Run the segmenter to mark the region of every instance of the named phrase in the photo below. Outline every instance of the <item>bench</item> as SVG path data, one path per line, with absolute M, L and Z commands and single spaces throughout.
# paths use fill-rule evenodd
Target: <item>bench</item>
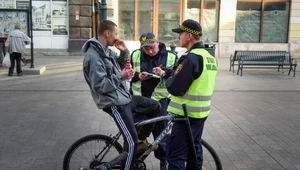
M 240 52 L 247 52 L 249 51 L 241 50 L 235 50 L 234 55 L 233 53 L 230 57 L 230 66 L 229 71 L 233 70 L 232 71 L 234 74 L 234 66 L 238 66 L 238 58 L 237 53 Z M 271 51 L 273 52 L 277 52 L 281 53 L 282 52 L 287 52 L 285 51 Z
M 289 69 L 289 71 L 288 75 L 290 75 L 290 73 L 293 69 L 294 75 L 295 78 L 295 74 L 297 63 L 296 59 L 291 58 L 291 56 L 289 52 L 283 51 L 235 51 L 235 55 L 233 56 L 232 57 L 230 63 L 230 67 L 232 67 L 234 72 L 234 62 L 237 61 L 238 69 L 237 73 L 238 75 L 240 71 L 240 75 L 242 76 L 244 67 L 245 68 L 277 68 L 278 72 L 281 67 L 283 73 L 283 69 Z
M 237 50 L 234 52 L 235 53 L 231 55 L 230 58 L 230 66 L 229 71 L 233 70 L 232 71 L 234 74 L 234 66 L 237 65 L 235 66 L 239 65 L 236 63 L 238 62 L 237 55 L 236 55 L 238 51 Z
M 254 52 L 256 51 L 251 51 L 239 50 L 235 50 L 234 55 L 233 53 L 230 57 L 230 66 L 229 71 L 233 70 L 232 71 L 234 74 L 234 66 L 238 66 L 238 58 L 237 53 L 240 52 Z M 273 52 L 285 53 L 287 51 L 270 51 Z M 266 50 L 265 52 L 267 52 Z

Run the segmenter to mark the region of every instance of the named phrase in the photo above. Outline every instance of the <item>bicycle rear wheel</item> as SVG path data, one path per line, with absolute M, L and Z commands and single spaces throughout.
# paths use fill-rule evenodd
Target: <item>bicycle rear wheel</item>
M 203 161 L 202 170 L 222 170 L 222 165 L 220 159 L 215 151 L 206 141 L 202 139 L 201 141 L 203 152 Z
M 94 167 L 110 161 L 116 157 L 121 153 L 122 153 L 123 149 L 121 145 L 111 137 L 99 134 L 95 134 L 93 135 L 89 135 L 82 138 L 81 138 L 71 145 L 67 152 L 66 153 L 63 162 L 63 170 L 67 170 L 88 169 L 94 169 Z

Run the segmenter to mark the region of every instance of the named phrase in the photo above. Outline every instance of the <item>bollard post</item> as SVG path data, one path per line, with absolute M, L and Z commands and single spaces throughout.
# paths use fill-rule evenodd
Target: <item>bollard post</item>
M 170 46 L 171 51 L 176 52 L 175 49 L 176 49 L 176 45 L 172 42 L 172 44 Z

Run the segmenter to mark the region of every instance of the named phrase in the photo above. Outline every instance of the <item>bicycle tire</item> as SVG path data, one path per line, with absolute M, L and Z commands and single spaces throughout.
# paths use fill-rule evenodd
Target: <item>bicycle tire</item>
M 63 170 L 86 169 L 94 169 L 94 167 L 110 161 L 122 153 L 123 149 L 123 148 L 118 141 L 113 142 L 112 144 L 113 138 L 110 137 L 105 135 L 99 134 L 92 134 L 94 135 L 89 135 L 81 138 L 79 139 L 70 146 L 64 157 L 63 164 Z M 104 152 L 97 157 L 96 159 L 96 155 L 100 153 L 100 150 Z M 109 146 L 107 145 L 111 144 L 111 146 L 106 148 L 104 151 L 105 146 Z M 100 162 L 97 160 L 102 157 L 103 155 L 103 160 L 102 158 Z
M 204 140 L 202 138 L 201 142 L 203 150 L 203 168 L 201 169 L 210 170 L 222 170 L 222 166 L 221 161 L 215 150 Z

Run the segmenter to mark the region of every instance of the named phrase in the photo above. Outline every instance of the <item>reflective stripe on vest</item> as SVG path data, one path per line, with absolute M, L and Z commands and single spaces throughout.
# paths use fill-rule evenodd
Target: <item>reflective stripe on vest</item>
M 211 99 L 215 84 L 215 79 L 217 71 L 217 63 L 216 59 L 212 56 L 204 49 L 194 49 L 189 52 L 203 57 L 203 70 L 201 76 L 195 80 L 194 80 L 184 96 L 171 96 L 171 100 L 168 107 L 168 112 L 180 115 L 184 115 L 182 107 L 182 104 L 186 104 L 187 111 L 189 117 L 198 118 L 202 118 L 207 117 L 210 112 Z
M 158 101 L 164 98 L 170 98 L 171 96 L 168 92 L 166 88 L 166 79 L 165 81 L 162 77 L 161 80 L 155 88 L 152 94 L 151 98 Z M 140 72 L 141 71 L 140 60 L 140 55 L 141 51 L 140 50 L 136 50 L 133 54 L 132 56 L 133 68 L 135 68 L 136 72 Z M 136 95 L 141 96 L 141 81 L 136 81 L 138 82 L 132 82 L 132 86 L 131 86 L 133 94 Z M 173 68 L 174 66 L 175 61 L 176 57 L 172 52 L 168 52 L 167 60 L 166 65 L 167 68 Z
M 135 72 L 140 72 L 141 68 L 140 70 L 140 50 L 135 51 L 132 55 L 132 59 L 131 59 L 133 64 L 133 68 L 137 71 Z M 141 96 L 141 82 L 140 80 L 136 82 L 132 82 L 131 87 L 133 94 L 133 95 L 140 96 Z
M 166 82 L 162 77 L 160 81 L 160 82 L 155 88 L 152 94 L 151 98 L 158 101 L 164 98 L 170 98 L 171 96 L 171 94 L 169 94 L 166 88 Z

